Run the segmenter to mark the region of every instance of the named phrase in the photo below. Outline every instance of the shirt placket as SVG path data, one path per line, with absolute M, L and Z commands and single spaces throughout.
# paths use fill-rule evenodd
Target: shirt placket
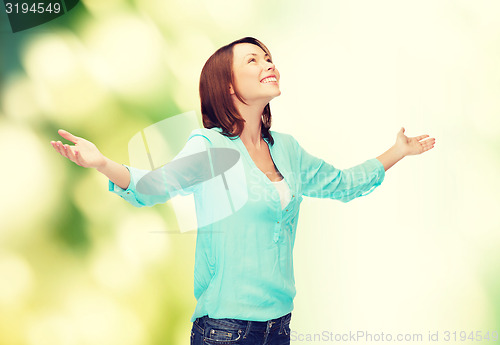
M 295 193 L 290 179 L 291 174 L 288 174 L 279 161 L 279 159 L 277 160 L 273 154 L 274 146 L 270 146 L 270 151 L 271 157 L 278 170 L 282 175 L 291 191 L 291 198 L 288 204 L 283 210 L 281 204 L 279 193 L 274 185 L 272 186 L 278 195 L 277 203 L 278 203 L 277 207 L 276 216 L 276 222 L 274 227 L 273 238 L 274 243 L 278 242 L 281 236 L 283 229 L 283 219 L 287 217 L 289 212 L 291 211 L 291 207 L 295 198 Z
M 241 141 L 241 139 L 238 139 L 237 145 L 239 145 L 252 169 L 256 169 L 255 170 L 266 182 L 266 188 L 272 188 L 274 193 L 279 197 L 277 198 L 273 198 L 274 205 L 276 210 L 275 215 L 275 220 L 273 230 L 273 242 L 276 243 L 278 242 L 281 236 L 282 229 L 283 223 L 283 212 L 290 212 L 290 206 L 295 197 L 295 193 L 292 193 L 292 197 L 291 200 L 285 209 L 286 210 L 282 210 L 281 205 L 280 197 L 279 193 L 276 188 L 266 175 L 257 167 L 248 153 L 244 145 Z M 273 155 L 274 145 L 268 147 L 273 161 L 276 166 L 281 174 L 281 166 L 275 158 L 275 155 Z M 288 183 L 289 181 L 283 173 L 286 182 Z M 292 185 L 291 187 L 289 183 L 289 187 L 292 191 Z

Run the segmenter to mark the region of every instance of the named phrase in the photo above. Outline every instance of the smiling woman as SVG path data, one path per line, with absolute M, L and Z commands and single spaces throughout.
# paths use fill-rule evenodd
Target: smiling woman
M 276 87 L 279 79 L 279 73 L 272 63 L 270 52 L 264 44 L 255 38 L 246 37 L 220 48 L 207 61 L 201 72 L 200 83 L 201 110 L 203 115 L 203 123 L 206 128 L 211 128 L 218 125 L 222 130 L 223 135 L 234 135 L 239 136 L 243 131 L 245 121 L 238 109 L 242 105 L 249 105 L 244 100 L 259 100 L 259 106 L 265 109 L 259 115 L 259 123 L 262 117 L 262 135 L 273 143 L 273 139 L 269 133 L 269 129 L 271 125 L 271 113 L 269 101 L 280 94 L 279 87 L 272 91 L 266 89 L 267 96 L 260 100 L 258 96 L 264 95 L 251 95 L 259 90 L 260 83 L 265 76 L 266 69 L 272 69 L 271 75 L 277 78 Z
M 275 67 L 269 54 L 252 44 L 248 43 L 244 43 L 235 45 L 233 50 L 234 56 L 233 62 L 234 80 L 235 87 L 230 88 L 232 94 L 236 94 L 235 90 L 239 90 L 240 97 L 250 101 L 258 100 L 262 103 L 267 104 L 275 97 L 281 94 L 278 84 L 279 80 L 279 73 L 276 67 Z M 271 88 L 263 87 L 265 85 L 276 86 Z
M 304 196 L 335 199 L 345 202 L 370 194 L 385 179 L 385 171 L 405 156 L 419 154 L 432 148 L 436 140 L 425 135 L 409 138 L 405 136 L 403 127 L 398 133 L 395 144 L 381 155 L 349 169 L 341 170 L 305 151 L 293 136 L 271 130 L 271 118 L 270 101 L 281 94 L 279 86 L 280 75 L 266 46 L 254 38 L 246 37 L 220 48 L 207 61 L 202 71 L 200 81 L 201 108 L 204 128 L 193 131 L 184 147 L 175 159 L 177 164 L 167 164 L 152 178 L 152 172 L 117 163 L 102 155 L 93 143 L 62 130 L 58 132 L 75 146 L 64 145 L 60 142 L 52 142 L 53 147 L 61 154 L 81 166 L 95 168 L 109 178 L 109 189 L 137 207 L 150 206 L 165 202 L 177 194 L 193 194 L 199 223 L 196 245 L 194 275 L 194 294 L 198 302 L 192 317 L 191 344 L 216 344 L 222 341 L 238 344 L 289 344 L 291 314 L 296 293 L 293 265 L 293 254 L 300 204 Z M 229 173 L 220 170 L 225 162 L 213 154 L 217 148 L 232 150 L 239 169 Z M 245 200 L 243 206 L 236 209 L 229 195 Z M 222 208 L 232 210 L 223 218 L 217 217 Z

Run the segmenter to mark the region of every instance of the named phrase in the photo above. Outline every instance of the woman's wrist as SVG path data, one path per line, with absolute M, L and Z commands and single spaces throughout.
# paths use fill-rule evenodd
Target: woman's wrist
M 397 144 L 394 144 L 391 148 L 391 149 L 394 153 L 395 157 L 399 158 L 397 159 L 399 160 L 403 159 L 406 155 L 406 153 L 404 149 Z
M 107 168 L 109 165 L 109 161 L 110 161 L 107 157 L 103 156 L 103 160 L 101 164 L 100 165 L 96 167 L 96 170 L 102 173 L 104 173 Z
M 376 157 L 383 165 L 385 170 L 386 171 L 396 163 L 400 160 L 405 157 L 405 154 L 401 148 L 397 145 L 393 145 L 386 151 L 382 154 L 380 156 Z
M 128 169 L 123 165 L 113 161 L 105 156 L 104 158 L 105 162 L 97 168 L 98 171 L 108 177 L 108 179 L 118 186 L 123 189 L 127 189 L 129 185 L 130 181 L 130 173 Z

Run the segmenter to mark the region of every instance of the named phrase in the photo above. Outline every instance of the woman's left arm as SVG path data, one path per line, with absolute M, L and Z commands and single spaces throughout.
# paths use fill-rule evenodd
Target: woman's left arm
M 405 129 L 401 128 L 397 135 L 396 143 L 390 148 L 385 152 L 376 158 L 383 164 L 385 171 L 386 171 L 396 163 L 400 160 L 406 156 L 413 155 L 417 155 L 429 150 L 433 148 L 435 143 L 435 138 L 430 138 L 423 141 L 422 140 L 429 137 L 429 135 L 422 135 L 415 137 L 408 137 L 404 135 Z

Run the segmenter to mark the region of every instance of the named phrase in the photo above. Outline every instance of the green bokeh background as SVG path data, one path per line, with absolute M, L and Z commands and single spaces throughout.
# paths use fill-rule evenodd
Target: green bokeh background
M 394 143 L 398 129 L 404 125 L 408 136 L 427 134 L 436 138 L 436 148 L 420 156 L 407 157 L 387 171 L 384 183 L 371 195 L 348 203 L 306 198 L 302 204 L 294 256 L 297 292 L 292 320 L 292 344 L 302 344 L 306 334 L 365 332 L 376 334 L 421 333 L 426 344 L 430 332 L 500 332 L 500 114 L 500 3 L 493 1 L 359 1 L 85 0 L 62 18 L 13 35 L 4 12 L 0 13 L 0 151 L 2 195 L 0 203 L 0 345 L 188 344 L 194 306 L 193 277 L 195 232 L 181 233 L 170 204 L 136 209 L 108 191 L 107 179 L 98 172 L 81 168 L 56 154 L 49 141 L 59 139 L 57 131 L 60 127 L 94 142 L 108 158 L 128 164 L 127 143 L 136 132 L 167 117 L 194 109 L 199 113 L 198 80 L 203 63 L 221 45 L 245 36 L 256 36 L 269 47 L 281 76 L 282 95 L 271 103 L 274 130 L 293 134 L 306 150 L 343 169 L 379 155 Z M 456 341 L 446 343 L 499 343 L 492 341 Z

